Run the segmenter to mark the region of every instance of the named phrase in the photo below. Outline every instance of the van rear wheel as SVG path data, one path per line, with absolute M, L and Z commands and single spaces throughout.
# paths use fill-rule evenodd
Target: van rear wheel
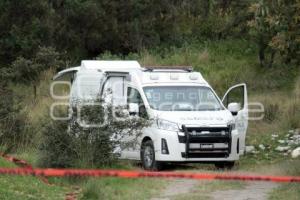
M 142 144 L 141 153 L 141 158 L 142 164 L 144 169 L 147 170 L 157 171 L 161 169 L 161 163 L 155 160 L 155 152 L 153 143 L 150 139 Z
M 218 169 L 223 170 L 225 169 L 230 170 L 234 167 L 235 163 L 234 161 L 224 161 L 222 162 L 217 162 L 215 163 L 215 167 Z

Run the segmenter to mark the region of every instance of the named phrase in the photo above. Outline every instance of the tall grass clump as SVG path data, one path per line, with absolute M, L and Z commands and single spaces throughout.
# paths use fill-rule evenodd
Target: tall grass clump
M 20 146 L 24 146 L 28 141 L 30 139 L 24 130 L 26 129 L 26 114 L 21 108 L 18 97 L 8 86 L 7 82 L 0 78 L 0 97 L 1 95 L 0 102 L 0 151 L 3 153 L 10 153 L 17 150 Z
M 286 122 L 285 126 L 295 129 L 300 128 L 300 78 L 297 79 L 293 92 L 289 97 L 289 100 L 287 105 L 286 110 L 285 116 Z

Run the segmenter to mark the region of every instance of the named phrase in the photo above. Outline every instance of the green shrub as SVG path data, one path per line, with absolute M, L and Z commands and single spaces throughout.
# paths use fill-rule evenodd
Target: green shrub
M 74 148 L 74 143 L 72 140 L 74 139 L 71 135 L 66 132 L 68 125 L 65 121 L 54 121 L 48 118 L 43 124 L 42 137 L 42 141 L 39 147 L 39 158 L 38 165 L 45 167 L 69 167 L 74 166 L 74 161 L 77 157 L 76 152 Z
M 44 167 L 98 167 L 107 166 L 113 164 L 118 153 L 115 150 L 119 148 L 126 148 L 135 144 L 135 139 L 125 142 L 121 139 L 125 136 L 132 136 L 134 133 L 137 137 L 141 132 L 142 128 L 148 125 L 148 120 L 140 118 L 130 118 L 124 115 L 118 115 L 124 120 L 116 120 L 113 115 L 111 107 L 96 106 L 94 105 L 90 106 L 81 106 L 81 117 L 80 121 L 75 116 L 69 121 L 46 121 L 43 131 L 42 142 L 40 146 L 40 165 Z M 100 127 L 86 126 L 83 125 L 101 123 L 104 122 Z M 104 117 L 106 113 L 107 118 Z
M 265 121 L 269 123 L 273 122 L 273 121 L 279 117 L 280 113 L 278 104 L 274 103 L 275 104 L 270 103 L 272 104 L 265 104 L 264 122 Z
M 26 134 L 24 130 L 25 126 L 26 116 L 24 112 L 18 111 L 22 108 L 17 104 L 17 99 L 13 91 L 9 89 L 7 84 L 2 79 L 0 82 L 0 125 L 0 151 L 7 153 L 14 151 L 18 148 L 25 142 L 26 138 Z

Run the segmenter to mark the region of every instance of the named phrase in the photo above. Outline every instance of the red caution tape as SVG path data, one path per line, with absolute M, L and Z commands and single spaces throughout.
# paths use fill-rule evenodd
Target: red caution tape
M 211 180 L 215 179 L 220 180 L 229 180 L 252 181 L 260 181 L 283 182 L 295 182 L 300 183 L 300 176 L 264 176 L 256 175 L 224 174 L 202 173 L 192 173 L 170 172 L 154 172 L 136 171 L 114 170 L 110 170 L 70 169 L 44 169 L 34 168 L 29 164 L 27 162 L 2 153 L 0 153 L 0 156 L 10 161 L 15 163 L 22 168 L 0 168 L 0 174 L 19 175 L 27 175 L 38 176 L 45 183 L 49 184 L 48 180 L 44 177 L 62 177 L 73 176 L 96 177 L 106 177 L 110 176 L 115 177 L 131 178 L 152 177 L 177 178 L 195 179 L 199 180 L 204 179 Z
M 109 177 L 107 176 L 115 177 L 130 178 L 153 177 L 176 178 L 198 179 L 197 180 L 207 179 L 210 180 L 216 179 L 219 180 L 229 180 L 252 181 L 260 181 L 283 182 L 295 182 L 300 183 L 300 177 L 298 176 L 295 177 L 291 176 L 274 176 L 244 175 L 224 174 L 202 173 L 191 173 L 169 172 L 150 172 L 136 171 L 114 170 L 100 170 L 78 169 L 42 169 L 38 168 L 34 169 L 24 168 L 19 168 L 15 169 L 11 168 L 0 168 L 0 174 L 19 175 L 31 175 L 35 176 L 58 177 L 78 176 L 87 177 Z
M 8 155 L 3 153 L 0 153 L 0 156 L 7 160 L 8 161 L 12 162 L 21 167 L 26 168 L 31 168 L 31 169 L 33 168 L 32 165 L 29 164 L 24 160 L 19 159 Z
M 32 165 L 27 162 L 24 160 L 19 159 L 9 155 L 2 153 L 0 153 L 0 156 L 7 160 L 8 161 L 12 162 L 19 166 L 19 167 L 29 169 L 33 169 Z M 42 176 L 39 176 L 37 177 L 45 183 L 49 185 L 50 185 L 49 181 L 46 178 Z
M 33 170 L 33 169 L 32 165 L 27 162 L 27 161 L 19 159 L 14 157 L 0 152 L 0 156 L 2 157 L 8 161 L 12 162 L 20 167 L 24 169 L 24 168 L 26 169 Z M 80 188 L 78 187 L 74 187 L 71 192 L 68 192 L 65 196 L 65 200 L 76 200 L 79 194 Z M 43 176 L 37 176 L 38 178 L 46 184 L 48 185 L 52 185 L 54 184 L 50 184 L 47 178 Z

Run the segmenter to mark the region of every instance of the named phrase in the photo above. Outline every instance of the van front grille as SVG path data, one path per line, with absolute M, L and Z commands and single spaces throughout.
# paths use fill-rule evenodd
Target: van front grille
M 207 158 L 211 157 L 213 158 L 228 157 L 230 153 L 231 148 L 231 131 L 229 127 L 187 127 L 183 125 L 182 128 L 186 136 L 179 136 L 179 143 L 185 143 L 186 147 L 186 151 L 182 152 L 182 156 L 188 158 Z

